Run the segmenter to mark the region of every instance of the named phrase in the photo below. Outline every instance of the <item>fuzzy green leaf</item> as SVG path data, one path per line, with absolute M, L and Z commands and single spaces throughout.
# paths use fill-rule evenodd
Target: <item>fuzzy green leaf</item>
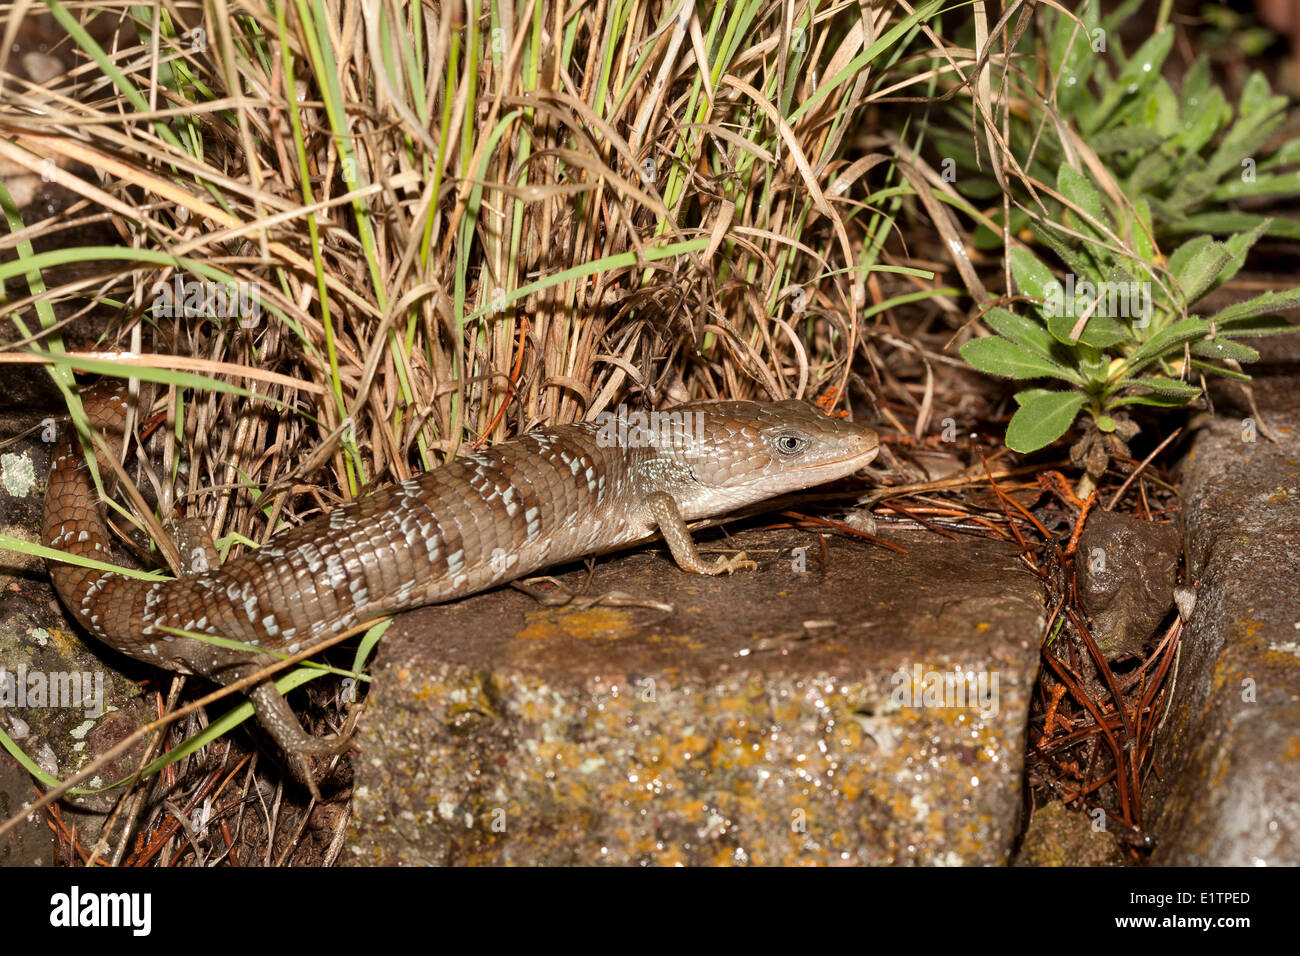
M 1154 232 L 1152 225 L 1152 218 L 1149 204 L 1145 198 L 1141 198 L 1134 202 L 1133 209 L 1135 217 L 1131 224 L 1130 235 L 1133 249 L 1140 257 L 1148 262 L 1153 261 L 1155 257 Z
M 1176 180 L 1176 172 L 1180 167 L 1173 157 L 1161 150 L 1150 150 L 1137 162 L 1128 178 L 1127 190 L 1131 193 L 1140 194 L 1159 188 L 1163 184 Z
M 1038 309 L 1053 337 L 1063 344 L 1072 345 L 1080 343 L 1100 350 L 1134 338 L 1127 325 L 1120 321 L 1120 317 L 1135 318 L 1149 311 L 1149 296 L 1125 269 L 1112 263 L 1104 281 L 1068 276 L 1064 286 L 1055 281 L 1046 291 L 1045 301 Z M 1080 317 L 1087 315 L 1087 321 L 1080 326 Z
M 1300 332 L 1300 325 L 1291 322 L 1280 316 L 1274 315 L 1245 317 L 1218 328 L 1218 336 L 1224 338 L 1286 334 Z
M 1047 308 L 1047 327 L 1056 340 L 1068 345 L 1081 343 L 1101 350 L 1132 338 L 1126 327 L 1108 314 L 1108 307 L 1104 304 L 1097 307 L 1089 317 L 1076 339 L 1073 334 L 1079 323 L 1079 317 L 1088 310 L 1090 300 L 1085 297 L 1078 297 L 1071 308 L 1068 303 L 1057 315 L 1053 308 Z
M 1210 194 L 1210 198 L 1217 202 L 1225 202 L 1230 200 L 1260 196 L 1281 195 L 1294 195 L 1300 192 L 1300 170 L 1266 175 L 1257 175 L 1251 180 L 1231 179 L 1215 188 Z
M 1216 86 L 1197 98 L 1195 105 L 1184 108 L 1182 115 L 1183 131 L 1171 145 L 1174 149 L 1194 154 L 1199 153 L 1204 146 L 1213 140 L 1230 114 L 1230 109 L 1221 91 Z
M 1243 121 L 1254 122 L 1256 115 L 1262 113 L 1270 113 L 1269 102 L 1272 97 L 1272 91 L 1269 83 L 1262 73 L 1257 70 L 1251 73 L 1243 87 L 1238 109 L 1239 115 Z
M 1214 241 L 1212 236 L 1206 235 L 1200 235 L 1189 240 L 1178 247 L 1170 256 L 1168 262 L 1168 267 L 1176 276 L 1187 267 L 1188 262 Z
M 1177 379 L 1161 377 L 1134 378 L 1127 382 L 1127 386 L 1141 387 L 1165 395 L 1180 396 L 1185 400 L 1190 400 L 1200 396 L 1201 390 L 1196 387 Z
M 1127 100 L 1131 103 L 1145 97 L 1161 73 L 1162 66 L 1171 48 L 1174 38 L 1173 28 L 1169 26 L 1148 38 L 1123 68 L 1107 90 L 1087 132 L 1093 132 L 1099 125 L 1118 118 L 1114 115 L 1122 102 Z
M 1180 112 L 1185 119 L 1201 113 L 1204 107 L 1201 99 L 1211 91 L 1211 74 L 1208 56 L 1201 55 L 1183 77 Z
M 1062 163 L 1057 173 L 1057 189 L 1064 197 L 1078 207 L 1088 216 L 1107 229 L 1111 229 L 1112 225 L 1105 211 L 1101 196 L 1087 176 L 1075 170 L 1067 163 Z M 1081 225 L 1084 235 L 1091 235 L 1098 239 L 1102 238 L 1104 233 L 1084 220 Z
M 1229 306 L 1212 316 L 1210 320 L 1221 326 L 1234 325 L 1233 334 L 1243 334 L 1234 327 L 1243 320 L 1274 312 L 1300 307 L 1300 287 L 1278 292 L 1267 292 L 1240 303 Z M 1253 332 L 1249 334 L 1268 334 L 1268 332 Z M 1276 331 L 1289 331 L 1278 327 Z
M 1232 262 L 1233 256 L 1226 246 L 1207 237 L 1194 238 L 1180 247 L 1170 258 L 1169 265 L 1185 297 L 1184 302 L 1189 305 L 1194 303 L 1219 281 L 1221 275 Z M 1190 249 L 1187 255 L 1179 255 Z M 1199 242 L 1200 238 L 1208 241 Z
M 1234 212 L 1215 212 L 1198 214 L 1181 218 L 1175 217 L 1166 222 L 1163 227 L 1167 232 L 1183 234 L 1208 232 L 1218 234 L 1248 231 L 1267 218 L 1257 214 Z M 1300 239 L 1300 222 L 1279 218 L 1272 220 L 1267 232 L 1269 236 L 1293 239 Z
M 1262 235 L 1266 233 L 1272 221 L 1271 219 L 1266 219 L 1247 232 L 1239 233 L 1228 238 L 1223 242 L 1231 257 L 1230 261 L 1220 272 L 1215 284 L 1217 286 L 1232 279 L 1245 264 L 1246 256 L 1249 251 Z
M 1126 395 L 1122 398 L 1108 403 L 1108 408 L 1112 410 L 1128 405 L 1143 405 L 1164 408 L 1175 408 L 1185 406 L 1187 402 L 1186 398 L 1169 393 L 1162 393 L 1150 392 L 1148 393 Z
M 1048 43 L 1049 67 L 1057 82 L 1057 106 L 1065 113 L 1075 116 L 1079 104 L 1087 106 L 1095 105 L 1089 91 L 1089 79 L 1099 59 L 1091 48 L 1093 31 L 1099 27 L 1097 7 L 1093 4 L 1077 12 L 1082 24 L 1063 13 L 1054 12 L 1054 20 Z
M 1018 407 L 1042 395 L 1046 395 L 1059 394 L 1050 389 L 1040 388 L 1032 388 L 1019 391 L 1012 397 Z
M 1044 299 L 1053 287 L 1059 288 L 1060 284 L 1050 270 L 1028 249 L 1018 246 L 1010 251 L 1009 257 L 1011 270 L 1017 287 L 1022 294 L 1037 299 Z
M 1191 362 L 1192 367 L 1206 374 L 1215 374 L 1227 378 L 1243 381 L 1251 381 L 1251 375 L 1226 368 L 1221 366 L 1217 366 L 1205 361 L 1197 359 L 1192 359 Z
M 1273 111 L 1271 115 L 1258 117 L 1259 122 L 1248 123 L 1240 118 L 1207 162 L 1205 174 L 1211 187 L 1227 173 L 1241 171 L 1243 160 L 1257 157 L 1262 147 L 1282 125 L 1284 118 L 1282 112 L 1287 100 L 1279 96 L 1272 100 Z
M 1066 266 L 1078 277 L 1098 281 L 1102 278 L 1090 257 L 1081 254 L 1074 248 L 1059 227 L 1045 223 L 1034 223 L 1030 226 L 1034 234 L 1057 255 Z
M 1270 155 L 1259 163 L 1258 169 L 1264 171 L 1275 169 L 1281 166 L 1289 165 L 1300 161 L 1300 137 L 1288 140 L 1269 154 Z
M 1139 370 L 1157 359 L 1179 350 L 1183 343 L 1190 340 L 1203 337 L 1209 332 L 1209 324 L 1196 315 L 1179 321 L 1155 334 L 1148 342 L 1134 351 L 1128 358 L 1127 370 L 1130 374 Z
M 1203 358 L 1227 360 L 1232 360 L 1240 362 L 1253 362 L 1258 360 L 1259 354 L 1257 350 L 1225 338 L 1216 339 L 1193 342 L 1189 347 L 1192 354 Z
M 1167 81 L 1162 77 L 1158 77 L 1147 102 L 1147 111 L 1148 127 L 1155 130 L 1162 138 L 1173 137 L 1179 130 L 1179 106 L 1177 98 Z
M 1125 127 L 1098 133 L 1090 144 L 1099 156 L 1105 156 L 1116 153 L 1147 152 L 1159 148 L 1169 137 L 1151 129 Z
M 1006 441 L 1008 448 L 1021 453 L 1033 452 L 1057 440 L 1068 430 L 1087 398 L 1082 392 L 1054 392 L 1039 390 L 1020 403 L 1020 407 L 1014 414 L 1008 426 Z
M 1121 24 L 1123 23 L 1139 9 L 1146 0 L 1124 0 L 1101 19 L 1101 25 L 1109 33 L 1118 33 Z M 1099 4 L 1088 4 L 1084 6 L 1085 11 L 1090 9 L 1095 11 Z
M 1017 379 L 1048 377 L 1057 378 L 1079 384 L 1081 380 L 1076 373 L 1044 358 L 1034 351 L 999 335 L 972 340 L 964 344 L 959 350 L 962 358 L 979 371 L 989 374 Z
M 1055 341 L 1039 321 L 1019 315 L 1001 307 L 995 307 L 988 310 L 982 317 L 986 325 L 992 330 L 1016 343 L 1031 349 L 1046 359 L 1056 362 L 1060 359 L 1054 353 L 1057 346 Z

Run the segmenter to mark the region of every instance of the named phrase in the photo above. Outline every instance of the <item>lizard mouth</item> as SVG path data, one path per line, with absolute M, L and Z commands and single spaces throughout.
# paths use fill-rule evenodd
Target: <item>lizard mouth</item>
M 863 442 L 865 447 L 858 451 L 842 457 L 825 463 L 825 467 L 830 468 L 854 464 L 854 468 L 844 473 L 849 474 L 864 467 L 876 458 L 880 450 L 879 441 L 875 436 L 864 437 Z
M 863 468 L 876 458 L 879 450 L 877 446 L 860 453 L 829 461 L 817 466 L 816 470 L 822 473 L 833 472 L 839 475 L 847 476 Z

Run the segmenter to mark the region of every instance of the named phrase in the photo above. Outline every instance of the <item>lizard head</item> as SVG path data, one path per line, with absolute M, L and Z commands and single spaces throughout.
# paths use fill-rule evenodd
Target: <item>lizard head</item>
M 854 473 L 876 458 L 879 448 L 878 434 L 864 425 L 829 417 L 812 405 L 795 399 L 777 402 L 720 401 L 691 403 L 656 413 L 659 422 L 651 421 L 649 444 L 655 447 L 661 482 L 671 482 L 670 491 L 687 520 L 720 514 L 779 495 L 819 485 Z

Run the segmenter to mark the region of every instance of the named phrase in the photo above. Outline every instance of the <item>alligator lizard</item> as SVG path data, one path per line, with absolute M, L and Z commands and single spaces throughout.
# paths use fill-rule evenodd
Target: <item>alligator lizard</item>
M 292 654 L 366 619 L 472 594 L 551 565 L 638 543 L 659 531 L 682 570 L 711 575 L 757 567 L 742 554 L 707 562 L 696 549 L 685 522 L 726 513 L 755 502 L 850 475 L 870 462 L 878 452 L 878 436 L 870 428 L 825 416 L 809 404 L 794 400 L 771 403 L 701 401 L 650 416 L 560 426 L 477 451 L 433 471 L 370 494 L 271 538 L 265 546 L 224 564 L 168 581 L 150 582 L 64 563 L 51 564 L 51 575 L 64 604 L 90 633 L 132 658 L 226 684 L 258 671 L 281 654 Z M 110 557 L 103 507 L 70 427 L 55 453 L 45 506 L 44 541 L 53 548 L 102 561 Z M 249 689 L 259 720 L 315 789 L 304 755 L 338 753 L 347 739 L 309 735 L 269 679 Z M 83 394 L 83 407 L 112 447 L 120 440 L 128 416 L 125 384 L 104 382 Z M 267 653 L 249 653 L 166 632 L 165 627 L 216 636 L 257 647 Z

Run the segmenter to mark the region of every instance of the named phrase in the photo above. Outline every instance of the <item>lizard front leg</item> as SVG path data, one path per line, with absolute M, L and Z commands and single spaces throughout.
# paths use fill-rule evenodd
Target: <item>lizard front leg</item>
M 647 497 L 647 505 L 649 514 L 666 542 L 675 561 L 685 571 L 707 575 L 730 574 L 738 570 L 757 569 L 758 565 L 741 552 L 731 557 L 720 557 L 714 562 L 706 562 L 697 549 L 676 502 L 670 495 L 664 492 L 654 492 Z

